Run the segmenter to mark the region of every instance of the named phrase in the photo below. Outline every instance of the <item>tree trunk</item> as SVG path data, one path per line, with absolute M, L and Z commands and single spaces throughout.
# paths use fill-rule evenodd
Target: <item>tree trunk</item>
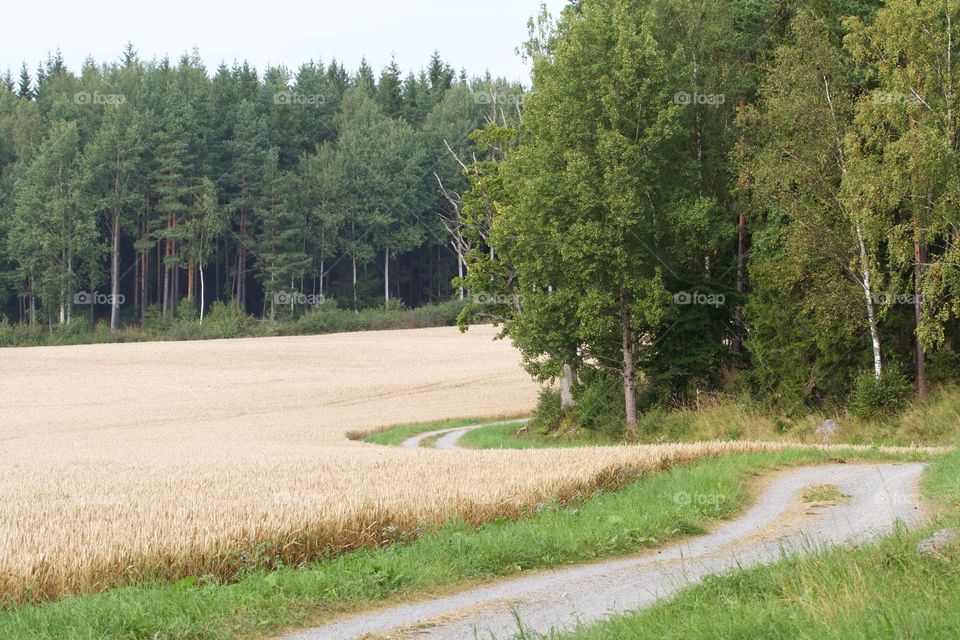
M 36 302 L 34 288 L 34 278 L 31 273 L 29 280 L 29 317 L 30 326 L 35 326 L 36 322 Z
M 745 217 L 741 211 L 738 218 L 738 238 L 736 291 L 742 297 L 746 288 L 745 275 L 746 245 Z M 745 333 L 745 328 L 744 317 L 738 305 L 735 315 L 736 334 L 733 341 L 733 349 L 735 353 L 741 354 L 743 346 L 743 336 Z
M 621 288 L 620 300 L 621 309 L 622 345 L 623 359 L 622 368 L 625 402 L 625 425 L 627 438 L 631 440 L 637 440 L 637 435 L 636 382 L 634 365 L 635 353 L 634 334 L 630 320 L 626 291 Z
M 457 261 L 458 271 L 458 278 L 461 283 L 464 276 L 464 263 L 462 253 L 458 246 L 456 250 Z M 463 286 L 459 286 L 459 300 L 463 301 L 465 297 L 465 291 Z
M 119 212 L 114 212 L 111 228 L 112 234 L 111 271 L 111 304 L 110 327 L 111 333 L 116 333 L 119 327 L 119 251 L 120 219 Z
M 874 297 L 868 258 L 861 225 L 858 220 L 855 226 L 858 242 L 861 266 L 861 283 L 865 298 L 868 322 L 873 352 L 875 378 L 879 380 L 883 375 L 882 358 L 882 353 L 874 306 Z
M 572 365 L 568 363 L 564 363 L 562 369 L 562 373 L 560 381 L 561 410 L 565 411 L 575 406 L 575 401 L 572 392 L 572 388 L 575 381 L 575 376 Z
M 322 254 L 320 259 L 319 282 L 319 291 L 320 299 L 323 300 L 324 298 L 324 278 L 325 258 Z M 316 288 L 316 285 L 313 286 Z
M 357 269 L 356 256 L 352 252 L 351 256 L 352 266 L 352 286 L 353 306 L 354 312 L 358 311 L 357 304 Z
M 384 272 L 385 276 L 384 285 L 384 295 L 385 309 L 389 308 L 390 295 L 389 288 L 389 247 L 385 247 Z
M 172 296 L 170 259 L 172 255 L 172 243 L 168 235 L 164 242 L 164 258 L 162 264 L 163 277 L 162 304 L 162 313 L 165 318 L 171 313 L 172 309 L 171 300 Z M 167 215 L 166 228 L 169 234 L 172 229 L 171 215 Z
M 164 300 L 163 297 L 163 276 L 164 272 L 163 261 L 161 251 L 161 246 L 165 243 L 158 240 L 157 244 L 156 253 L 157 253 L 156 258 L 157 265 L 156 269 L 157 277 L 157 282 L 156 291 L 157 301 L 161 306 L 161 310 L 163 311 Z
M 202 325 L 203 320 L 204 316 L 204 302 L 205 298 L 204 279 L 202 261 L 198 267 L 200 288 L 199 297 L 199 306 L 200 304 L 199 314 L 200 324 Z
M 927 258 L 927 251 L 925 246 L 920 243 L 919 236 L 915 234 L 914 250 L 915 254 L 915 286 L 914 305 L 916 329 L 915 336 L 916 364 L 916 383 L 918 396 L 923 397 L 927 394 L 927 387 L 925 374 L 926 356 L 925 351 L 920 339 L 920 329 L 922 321 L 923 308 L 922 304 L 923 274 L 922 270 Z
M 194 300 L 194 292 L 195 270 L 192 259 L 188 261 L 187 272 L 187 290 L 186 299 L 191 302 Z

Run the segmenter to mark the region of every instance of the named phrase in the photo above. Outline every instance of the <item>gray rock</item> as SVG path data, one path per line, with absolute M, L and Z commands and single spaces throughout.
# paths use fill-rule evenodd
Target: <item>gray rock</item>
M 823 444 L 829 444 L 832 437 L 839 429 L 839 425 L 835 423 L 832 419 L 827 419 L 816 429 L 815 434 L 822 439 Z
M 940 552 L 950 549 L 960 547 L 960 529 L 954 528 L 946 528 L 938 531 L 928 538 L 921 541 L 917 546 L 917 551 L 922 554 L 931 555 L 940 555 Z

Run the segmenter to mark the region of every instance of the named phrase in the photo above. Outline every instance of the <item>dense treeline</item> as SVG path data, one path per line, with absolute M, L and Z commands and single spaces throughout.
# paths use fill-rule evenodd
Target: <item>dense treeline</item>
M 562 405 L 588 423 L 606 406 L 632 431 L 638 411 L 655 402 L 690 402 L 713 390 L 744 390 L 791 409 L 848 398 L 866 411 L 895 404 L 912 385 L 921 396 L 930 384 L 960 376 L 960 271 L 958 261 L 957 14 L 954 2 L 854 0 L 583 0 L 570 3 L 555 23 L 544 11 L 532 22 L 524 53 L 534 61 L 533 89 L 457 74 L 435 54 L 424 71 L 403 76 L 395 63 L 376 74 L 365 63 L 352 74 L 335 62 L 255 71 L 244 64 L 207 73 L 196 56 L 144 63 L 130 47 L 115 65 L 86 64 L 76 77 L 53 55 L 32 79 L 26 67 L 0 87 L 0 295 L 7 317 L 25 323 L 66 326 L 79 311 L 117 325 L 166 318 L 193 319 L 214 301 L 270 319 L 297 316 L 327 298 L 353 310 L 401 301 L 411 307 L 467 294 L 461 323 L 493 317 L 520 348 L 533 375 L 561 380 Z M 110 291 L 107 301 L 76 298 L 94 291 Z
M 890 407 L 913 385 L 922 395 L 931 380 L 956 379 L 960 305 L 960 182 L 957 133 L 960 40 L 958 4 L 952 1 L 760 0 L 584 0 L 568 5 L 556 23 L 541 19 L 527 48 L 534 61 L 533 85 L 518 129 L 488 126 L 484 140 L 500 153 L 470 166 L 472 188 L 462 202 L 469 267 L 465 285 L 486 295 L 472 299 L 460 320 L 495 317 L 522 350 L 531 371 L 542 378 L 560 378 L 563 406 L 588 427 L 607 406 L 619 407 L 617 421 L 634 431 L 637 413 L 652 402 L 695 402 L 703 391 L 746 390 L 789 408 L 843 399 L 854 392 L 854 405 L 866 411 Z
M 130 45 L 117 63 L 86 62 L 77 76 L 58 55 L 53 55 L 32 75 L 25 64 L 17 79 L 8 72 L 0 85 L 0 315 L 13 322 L 61 327 L 76 319 L 133 325 L 151 318 L 197 318 L 217 300 L 270 319 L 298 315 L 320 303 L 354 309 L 401 304 L 416 306 L 450 299 L 459 261 L 444 224 L 452 206 L 440 187 L 457 194 L 466 184 L 456 158 L 471 158 L 477 149 L 468 134 L 512 108 L 521 89 L 504 81 L 456 74 L 436 53 L 422 72 L 404 75 L 394 62 L 377 74 L 364 62 L 352 73 L 337 63 L 308 62 L 294 72 L 279 66 L 259 72 L 244 63 L 207 72 L 196 53 L 179 59 L 142 61 Z

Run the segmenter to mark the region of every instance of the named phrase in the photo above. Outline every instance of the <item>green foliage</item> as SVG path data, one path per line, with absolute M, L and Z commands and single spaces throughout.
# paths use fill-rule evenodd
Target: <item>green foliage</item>
M 960 382 L 960 353 L 950 350 L 944 349 L 931 355 L 927 364 L 927 372 L 928 380 L 934 384 L 956 383 Z
M 622 380 L 617 376 L 608 372 L 587 370 L 583 372 L 574 393 L 576 404 L 571 410 L 571 419 L 576 426 L 614 438 L 621 437 L 624 432 L 624 402 Z
M 33 87 L 25 66 L 18 88 L 12 79 L 0 85 L 0 313 L 24 323 L 61 324 L 87 309 L 73 309 L 72 297 L 79 289 L 109 292 L 114 284 L 126 301 L 118 310 L 102 304 L 93 309 L 94 321 L 111 315 L 112 329 L 131 335 L 137 321 L 156 326 L 152 304 L 171 322 L 185 299 L 204 311 L 215 300 L 237 304 L 246 313 L 295 318 L 302 310 L 277 309 L 276 294 L 287 292 L 319 294 L 353 300 L 356 310 L 397 299 L 414 308 L 448 299 L 457 264 L 438 214 L 445 204 L 432 171 L 451 179 L 448 186 L 461 192 L 463 178 L 445 143 L 465 157 L 475 148 L 468 134 L 482 124 L 486 108 L 472 93 L 496 86 L 518 95 L 520 86 L 501 79 L 458 77 L 436 52 L 426 72 L 403 80 L 392 62 L 377 79 L 370 67 L 354 75 L 335 62 L 325 65 L 310 60 L 293 72 L 281 66 L 255 70 L 245 62 L 217 68 L 211 77 L 197 54 L 143 63 L 132 48 L 118 62 L 86 65 L 78 76 L 53 57 Z M 203 336 L 207 331 L 178 322 L 181 336 Z
M 887 417 L 903 411 L 906 399 L 910 392 L 912 387 L 911 383 L 903 373 L 897 368 L 889 366 L 879 380 L 872 371 L 862 373 L 857 379 L 849 400 L 849 410 L 856 416 L 862 419 L 877 419 Z
M 537 404 L 531 416 L 528 426 L 538 434 L 545 435 L 555 431 L 560 428 L 564 415 L 561 405 L 561 395 L 559 390 L 549 387 L 544 387 L 539 392 Z
M 220 338 L 233 338 L 243 336 L 254 322 L 254 318 L 244 313 L 237 305 L 215 301 L 211 307 L 209 314 L 204 318 L 204 324 L 209 332 Z M 192 314 L 188 321 L 193 321 Z

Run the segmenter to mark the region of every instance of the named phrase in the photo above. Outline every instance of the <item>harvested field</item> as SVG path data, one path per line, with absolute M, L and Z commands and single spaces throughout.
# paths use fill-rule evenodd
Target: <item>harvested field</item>
M 43 600 L 113 585 L 131 578 L 212 574 L 226 578 L 241 568 L 314 558 L 323 553 L 385 542 L 423 522 L 438 522 L 458 513 L 472 522 L 514 513 L 546 497 L 616 483 L 624 471 L 652 470 L 702 457 L 778 446 L 720 443 L 570 450 L 451 452 L 389 448 L 348 440 L 347 431 L 454 417 L 515 415 L 532 409 L 537 392 L 508 342 L 492 341 L 493 329 L 478 326 L 463 336 L 453 328 L 227 341 L 125 344 L 4 350 L 0 356 L 0 584 L 2 600 Z

